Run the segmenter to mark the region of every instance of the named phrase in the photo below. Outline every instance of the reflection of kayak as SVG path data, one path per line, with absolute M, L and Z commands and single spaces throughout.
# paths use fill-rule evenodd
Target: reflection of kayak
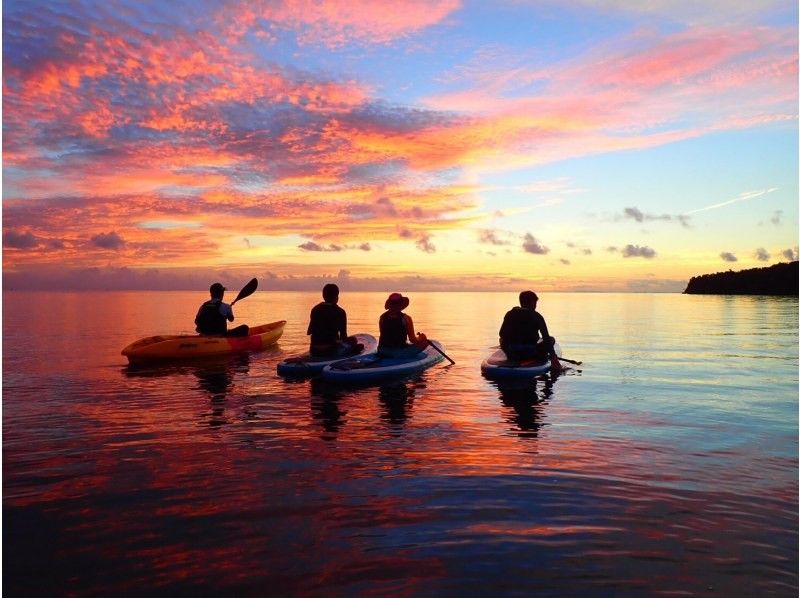
M 510 360 L 501 348 L 481 363 L 481 371 L 486 378 L 495 379 L 534 377 L 549 372 L 551 364 L 549 358 L 544 361 L 538 360 Z M 555 348 L 556 355 L 561 356 L 561 351 L 557 342 Z
M 312 357 L 308 351 L 307 352 L 288 358 L 277 364 L 277 373 L 282 376 L 293 377 L 307 376 L 320 373 L 324 367 L 353 356 L 343 355 L 332 357 L 328 356 L 322 357 Z M 355 337 L 364 347 L 357 355 L 364 356 L 375 352 L 377 348 L 377 340 L 372 335 L 366 334 L 356 334 Z
M 286 321 L 284 320 L 250 328 L 248 337 L 203 336 L 199 335 L 162 335 L 143 338 L 125 347 L 121 352 L 133 363 L 152 361 L 199 358 L 217 356 L 250 351 L 259 351 L 276 342 L 283 332 Z
M 413 356 L 400 358 L 381 356 L 375 353 L 338 361 L 323 368 L 322 375 L 324 379 L 344 383 L 354 383 L 371 382 L 400 377 L 421 371 L 441 361 L 444 357 L 431 346 Z M 431 342 L 441 349 L 441 344 L 436 341 Z

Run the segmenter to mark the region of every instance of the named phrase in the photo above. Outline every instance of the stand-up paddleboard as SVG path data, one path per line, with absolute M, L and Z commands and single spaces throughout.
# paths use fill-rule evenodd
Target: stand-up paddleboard
M 369 383 L 402 377 L 419 372 L 432 366 L 444 359 L 443 355 L 433 347 L 429 346 L 412 357 L 395 358 L 382 356 L 376 353 L 343 360 L 324 367 L 322 373 L 323 379 L 340 383 Z M 442 345 L 436 341 L 429 342 L 442 349 Z
M 362 357 L 374 353 L 377 349 L 377 339 L 371 335 L 367 334 L 355 334 L 358 343 L 363 345 L 363 349 L 356 354 L 346 355 L 341 355 L 333 357 L 327 356 L 322 357 L 314 356 L 307 352 L 290 357 L 282 361 L 277 364 L 277 373 L 282 376 L 289 377 L 300 377 L 317 375 L 322 371 L 324 367 L 332 364 L 336 362 L 356 356 Z
M 195 359 L 253 351 L 259 351 L 276 342 L 283 332 L 286 321 L 282 320 L 273 323 L 250 327 L 248 336 L 236 337 L 192 335 L 161 335 L 144 338 L 130 344 L 121 351 L 128 358 L 130 363 L 139 363 L 185 359 Z
M 537 360 L 510 360 L 502 349 L 499 349 L 481 363 L 481 370 L 483 375 L 487 378 L 491 379 L 532 378 L 549 372 L 551 363 L 549 358 L 543 361 Z M 555 349 L 556 355 L 560 357 L 561 353 L 560 346 L 555 342 Z

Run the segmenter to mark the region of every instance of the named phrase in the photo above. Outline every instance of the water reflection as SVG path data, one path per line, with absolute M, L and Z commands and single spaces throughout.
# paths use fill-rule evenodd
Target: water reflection
M 323 427 L 322 439 L 330 441 L 336 440 L 339 431 L 346 421 L 343 417 L 348 413 L 341 409 L 341 401 L 345 392 L 339 387 L 329 385 L 319 378 L 312 378 L 310 382 L 311 398 L 310 406 L 313 420 Z
M 420 382 L 394 382 L 379 387 L 379 400 L 382 407 L 381 418 L 387 424 L 391 431 L 396 432 L 401 431 L 409 416 L 413 406 L 413 403 L 417 388 L 424 388 L 424 384 Z
M 168 386 L 173 386 L 180 377 L 190 373 L 198 380 L 196 388 L 209 398 L 210 412 L 203 413 L 201 417 L 213 428 L 229 423 L 225 415 L 227 398 L 237 377 L 246 378 L 250 371 L 250 355 L 245 353 L 235 355 L 204 359 L 195 361 L 140 365 L 129 365 L 122 370 L 127 378 L 172 378 Z M 245 416 L 254 415 L 246 411 Z
M 506 408 L 505 412 L 506 420 L 513 425 L 512 430 L 517 431 L 517 436 L 536 438 L 540 429 L 544 424 L 544 408 L 550 400 L 553 394 L 553 387 L 557 376 L 552 377 L 548 376 L 542 380 L 527 380 L 496 382 L 491 383 L 498 388 L 500 400 Z

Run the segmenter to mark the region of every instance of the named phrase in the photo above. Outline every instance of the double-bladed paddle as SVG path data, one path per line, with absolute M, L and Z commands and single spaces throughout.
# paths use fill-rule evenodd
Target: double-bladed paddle
M 253 278 L 241 289 L 237 296 L 230 305 L 233 306 L 236 302 L 249 296 L 257 289 L 258 283 L 257 279 Z

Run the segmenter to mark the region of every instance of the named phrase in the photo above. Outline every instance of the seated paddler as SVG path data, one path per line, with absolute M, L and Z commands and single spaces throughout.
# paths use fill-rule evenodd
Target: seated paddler
M 391 293 L 385 303 L 385 312 L 379 317 L 379 333 L 378 354 L 390 357 L 411 357 L 416 355 L 428 346 L 428 341 L 426 335 L 422 333 L 415 333 L 412 317 L 402 311 L 410 304 L 410 300 L 399 293 Z
M 227 322 L 234 322 L 234 316 L 232 306 L 222 301 L 226 289 L 221 283 L 217 282 L 211 285 L 209 289 L 211 299 L 202 304 L 198 311 L 195 320 L 196 330 L 200 335 L 219 336 L 247 336 L 250 328 L 244 324 L 230 330 L 227 329 Z
M 338 305 L 340 289 L 336 284 L 330 283 L 325 285 L 322 290 L 323 301 L 312 308 L 307 333 L 310 337 L 310 354 L 315 357 L 352 355 L 359 352 L 363 347 L 355 337 L 347 337 L 347 315 L 344 309 Z
M 550 358 L 552 371 L 561 371 L 561 366 L 554 349 L 555 339 L 550 335 L 544 318 L 536 309 L 539 297 L 532 291 L 528 290 L 520 293 L 519 298 L 520 306 L 513 308 L 506 313 L 499 333 L 501 348 L 510 360 L 534 360 L 543 362 Z

